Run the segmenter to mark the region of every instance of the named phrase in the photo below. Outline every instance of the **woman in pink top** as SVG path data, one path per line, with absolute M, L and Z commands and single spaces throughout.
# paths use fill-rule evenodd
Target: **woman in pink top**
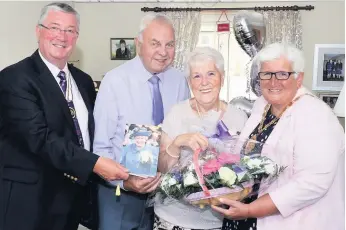
M 304 74 L 304 60 L 302 52 L 297 48 L 282 44 L 276 43 L 267 46 L 258 53 L 254 60 L 260 71 L 258 75 L 262 95 L 255 103 L 250 117 L 241 133 L 241 137 L 253 139 L 266 144 L 262 150 L 262 154 L 287 167 L 275 182 L 267 189 L 244 203 L 225 199 L 221 201 L 230 207 L 226 209 L 218 207 L 212 208 L 228 217 L 224 222 L 223 229 L 240 230 L 341 230 L 345 229 L 345 210 L 345 183 L 344 160 L 345 146 L 343 129 L 330 107 L 302 86 Z M 275 151 L 266 151 L 269 145 Z

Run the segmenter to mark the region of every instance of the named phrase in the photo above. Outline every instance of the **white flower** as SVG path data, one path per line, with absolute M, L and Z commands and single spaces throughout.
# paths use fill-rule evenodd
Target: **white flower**
M 244 156 L 243 159 L 245 161 L 247 161 L 251 158 L 248 156 Z
M 235 172 L 229 168 L 227 167 L 222 167 L 218 170 L 220 178 L 223 182 L 229 186 L 233 185 L 235 182 L 237 178 L 237 176 Z
M 177 184 L 177 182 L 174 178 L 170 178 L 168 182 L 168 185 L 171 186 Z
M 188 167 L 188 171 L 194 171 L 194 164 L 192 162 Z
M 243 156 L 241 160 L 241 161 L 243 164 L 247 164 L 250 159 L 250 157 L 248 156 Z
M 140 162 L 143 163 L 149 163 L 152 159 L 153 157 L 151 152 L 147 150 L 143 150 L 145 151 L 141 151 L 140 154 Z
M 161 186 L 162 187 L 166 186 L 168 183 L 168 181 L 172 178 L 167 174 L 165 175 L 164 175 L 162 179 Z
M 267 174 L 271 175 L 274 174 L 275 170 L 275 166 L 272 164 L 268 164 L 264 166 L 264 169 L 266 173 Z
M 260 159 L 256 159 L 257 158 L 253 159 L 250 159 L 247 163 L 248 167 L 251 169 L 255 168 L 259 168 L 262 162 Z
M 198 182 L 197 178 L 196 178 L 192 172 L 188 172 L 184 177 L 184 185 L 187 186 L 197 184 Z

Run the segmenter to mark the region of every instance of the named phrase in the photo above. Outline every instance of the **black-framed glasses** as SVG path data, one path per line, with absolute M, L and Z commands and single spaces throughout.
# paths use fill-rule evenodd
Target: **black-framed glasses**
M 50 31 L 51 33 L 56 35 L 62 32 L 66 33 L 69 36 L 73 37 L 78 36 L 79 32 L 73 29 L 61 29 L 58 27 L 54 26 L 48 27 L 42 24 L 40 24 L 38 25 Z
M 258 77 L 262 80 L 271 80 L 272 76 L 274 75 L 277 80 L 287 80 L 292 74 L 296 74 L 296 72 L 289 72 L 283 71 L 279 71 L 277 72 L 260 72 L 258 73 Z

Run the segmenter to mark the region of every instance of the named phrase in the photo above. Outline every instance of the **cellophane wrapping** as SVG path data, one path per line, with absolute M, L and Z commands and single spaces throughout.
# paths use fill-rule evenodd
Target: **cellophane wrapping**
M 181 202 L 202 208 L 212 205 L 221 205 L 219 198 L 227 198 L 233 200 L 242 201 L 246 198 L 257 194 L 267 188 L 283 171 L 286 168 L 277 164 L 271 159 L 262 154 L 262 150 L 271 151 L 272 148 L 264 148 L 265 144 L 249 139 L 242 139 L 237 136 L 234 136 L 223 139 L 215 138 L 209 138 L 209 146 L 205 151 L 199 150 L 193 151 L 186 148 L 182 149 L 181 158 L 178 163 L 162 176 L 162 181 L 156 192 L 155 204 L 162 205 L 173 202 Z

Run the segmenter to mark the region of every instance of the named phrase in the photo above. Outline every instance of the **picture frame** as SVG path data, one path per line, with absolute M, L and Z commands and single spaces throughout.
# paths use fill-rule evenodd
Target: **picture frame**
M 345 44 L 315 44 L 314 58 L 313 83 L 312 90 L 323 91 L 341 91 L 344 84 L 345 76 Z
M 130 60 L 136 56 L 136 47 L 134 38 L 110 38 L 110 59 L 113 60 Z
M 318 97 L 328 105 L 329 105 L 330 108 L 333 109 L 336 103 L 340 93 L 338 92 L 321 92 L 317 93 Z

